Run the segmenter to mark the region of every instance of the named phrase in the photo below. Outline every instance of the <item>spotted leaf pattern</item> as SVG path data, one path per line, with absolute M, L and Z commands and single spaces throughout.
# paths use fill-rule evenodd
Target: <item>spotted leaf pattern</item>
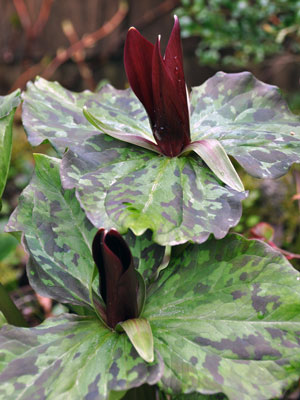
M 82 317 L 73 315 L 64 314 L 58 317 L 49 319 L 37 327 L 28 329 L 5 326 L 0 331 L 1 350 L 0 375 L 0 397 L 7 399 L 31 399 L 42 400 L 63 399 L 104 400 L 109 399 L 110 394 L 114 391 L 125 393 L 128 389 L 147 383 L 151 385 L 157 382 L 162 374 L 163 365 L 158 356 L 152 363 L 145 363 L 136 352 L 126 335 L 111 331 L 102 325 L 98 320 L 91 317 Z
M 217 239 L 224 237 L 230 227 L 234 226 L 239 221 L 241 214 L 241 200 L 245 198 L 245 193 L 239 193 L 228 187 L 224 187 L 211 171 L 194 155 L 171 158 L 159 156 L 152 152 L 141 148 L 129 146 L 125 143 L 111 138 L 105 135 L 96 135 L 79 146 L 73 146 L 67 151 L 62 160 L 61 175 L 63 186 L 70 189 L 76 187 L 76 195 L 87 216 L 94 225 L 109 228 L 114 227 L 124 234 L 129 227 L 136 235 L 140 235 L 149 229 L 153 231 L 153 240 L 162 245 L 174 245 L 191 240 L 202 244 L 212 232 Z
M 73 190 L 63 190 L 60 179 L 59 168 L 61 160 L 43 155 L 37 154 L 35 158 L 36 170 L 30 183 L 20 196 L 19 204 L 9 221 L 5 231 L 23 231 L 23 242 L 30 256 L 27 270 L 30 283 L 37 292 L 60 302 L 81 305 L 86 307 L 93 308 L 89 295 L 89 287 L 94 266 L 91 251 L 92 242 L 97 230 L 88 220 L 81 208 Z M 144 235 L 137 238 L 129 231 L 125 237 L 131 249 L 135 265 L 143 276 L 146 283 L 150 280 L 163 261 L 165 249 L 151 241 L 151 232 L 147 231 Z M 95 280 L 95 301 L 100 301 L 97 282 Z
M 298 378 L 300 371 L 300 274 L 277 252 L 262 242 L 246 239 L 238 235 L 231 234 L 222 240 L 211 239 L 201 245 L 191 245 L 185 249 L 181 256 L 171 259 L 170 263 L 149 290 L 144 315 L 150 322 L 154 338 L 154 346 L 161 354 L 165 364 L 164 373 L 159 385 L 167 392 L 172 393 L 187 393 L 199 391 L 204 394 L 224 392 L 231 400 L 269 399 L 280 395 L 282 389 Z
M 203 139 L 216 139 L 221 143 L 226 152 L 234 157 L 248 173 L 257 178 L 277 178 L 285 174 L 293 163 L 300 163 L 300 117 L 293 114 L 289 109 L 287 104 L 281 95 L 278 88 L 264 83 L 258 80 L 249 72 L 230 74 L 219 72 L 200 86 L 193 88 L 191 95 L 191 129 L 192 141 Z

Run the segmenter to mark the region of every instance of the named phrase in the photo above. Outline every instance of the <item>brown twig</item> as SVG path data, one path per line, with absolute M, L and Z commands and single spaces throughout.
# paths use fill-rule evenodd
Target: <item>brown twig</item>
M 43 30 L 49 18 L 53 2 L 53 0 L 43 0 L 38 17 L 37 18 L 37 19 L 33 25 L 30 30 L 30 37 L 32 38 L 36 38 Z
M 93 46 L 98 41 L 109 35 L 111 33 L 118 27 L 125 17 L 127 13 L 128 7 L 126 2 L 121 1 L 118 9 L 111 19 L 96 31 L 90 34 L 83 36 L 83 38 L 72 45 L 67 49 L 59 53 L 50 63 L 45 70 L 42 75 L 45 79 L 49 79 L 60 65 L 67 61 L 71 57 L 77 52 Z
M 26 36 L 29 36 L 29 31 L 32 25 L 32 22 L 26 6 L 23 0 L 13 0 L 14 5 L 16 10 L 22 26 L 25 32 Z
M 95 83 L 93 79 L 92 72 L 88 65 L 85 61 L 85 53 L 82 49 L 74 53 L 73 57 L 77 65 L 82 78 L 85 82 L 87 87 L 92 91 L 95 89 Z M 80 40 L 75 29 L 71 21 L 70 20 L 66 20 L 62 22 L 62 29 L 65 35 L 68 39 L 71 45 L 73 45 Z

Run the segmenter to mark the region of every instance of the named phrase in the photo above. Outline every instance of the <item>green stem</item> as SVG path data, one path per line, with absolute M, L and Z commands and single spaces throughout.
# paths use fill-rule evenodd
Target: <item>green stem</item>
M 23 327 L 27 327 L 28 325 L 23 316 L 10 297 L 0 282 L 0 311 L 2 312 L 6 319 L 8 323 L 16 326 Z

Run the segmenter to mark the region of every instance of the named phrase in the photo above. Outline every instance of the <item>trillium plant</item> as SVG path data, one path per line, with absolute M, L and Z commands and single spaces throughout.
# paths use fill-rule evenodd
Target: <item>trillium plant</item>
M 179 22 L 177 17 L 163 57 L 160 47 L 160 36 L 154 46 L 134 28 L 129 28 L 124 51 L 124 65 L 131 88 L 120 91 L 107 84 L 98 92 L 75 93 L 65 89 L 57 83 L 38 78 L 20 95 L 19 90 L 0 99 L 1 195 L 6 181 L 11 149 L 12 123 L 15 110 L 22 99 L 22 121 L 32 147 L 46 141 L 56 150 L 56 158 L 36 153 L 34 175 L 20 197 L 18 205 L 8 221 L 6 232 L 22 232 L 22 243 L 28 254 L 27 275 L 35 292 L 64 304 L 65 312 L 47 319 L 39 326 L 25 327 L 15 307 L 2 295 L 0 305 L 8 323 L 1 328 L 0 399 L 71 399 L 80 400 L 155 399 L 167 400 L 200 399 L 221 399 L 244 400 L 278 398 L 300 378 L 300 275 L 278 251 L 259 240 L 250 240 L 229 231 L 241 218 L 241 202 L 248 195 L 229 157 L 233 158 L 251 175 L 258 178 L 276 178 L 285 174 L 293 163 L 300 162 L 300 119 L 289 111 L 277 88 L 261 82 L 248 72 L 233 74 L 218 73 L 203 84 L 189 91 L 185 84 Z

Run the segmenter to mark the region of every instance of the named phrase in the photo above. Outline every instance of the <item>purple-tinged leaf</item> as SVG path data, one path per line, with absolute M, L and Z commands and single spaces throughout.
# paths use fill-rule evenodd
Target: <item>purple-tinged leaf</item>
M 48 319 L 42 324 L 33 328 L 17 328 L 7 325 L 0 330 L 1 351 L 2 357 L 0 365 L 0 397 L 7 400 L 26 399 L 87 399 L 108 400 L 115 399 L 117 393 L 122 392 L 120 398 L 131 388 L 138 387 L 146 383 L 152 385 L 157 383 L 163 373 L 163 363 L 157 354 L 153 363 L 145 362 L 139 355 L 126 335 L 111 331 L 94 318 L 64 314 L 57 317 Z
M 193 88 L 191 95 L 191 131 L 192 141 L 207 139 L 216 139 L 221 143 L 227 153 L 235 158 L 248 173 L 255 177 L 262 178 L 277 178 L 285 174 L 293 163 L 300 162 L 300 117 L 291 113 L 278 88 L 261 82 L 248 72 L 229 74 L 220 71 L 202 85 Z
M 183 156 L 187 152 L 192 150 L 200 156 L 207 165 L 215 174 L 219 179 L 230 187 L 239 192 L 243 192 L 245 190 L 242 182 L 234 168 L 222 145 L 218 140 L 212 139 L 205 139 L 193 142 L 186 147 L 183 152 Z
M 153 151 L 157 153 L 160 153 L 159 147 L 156 143 L 151 141 L 146 138 L 130 133 L 124 132 L 112 131 L 108 126 L 103 123 L 89 112 L 85 106 L 83 112 L 88 121 L 94 126 L 102 132 L 116 139 L 139 146 L 146 149 Z

